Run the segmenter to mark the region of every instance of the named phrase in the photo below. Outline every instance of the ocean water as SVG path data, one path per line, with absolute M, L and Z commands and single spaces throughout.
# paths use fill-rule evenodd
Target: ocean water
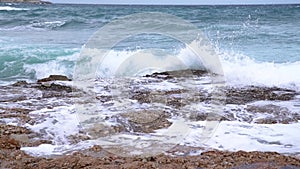
M 197 26 L 210 41 L 215 48 L 222 62 L 223 68 L 229 83 L 257 83 L 267 85 L 282 85 L 299 87 L 300 80 L 298 74 L 300 68 L 299 64 L 300 58 L 300 35 L 299 5 L 240 6 L 120 6 L 98 5 L 46 5 L 10 4 L 1 3 L 0 8 L 0 42 L 1 46 L 0 57 L 0 83 L 8 83 L 20 80 L 33 80 L 45 77 L 51 74 L 64 74 L 72 77 L 75 63 L 82 47 L 93 33 L 112 20 L 126 15 L 143 12 L 163 12 L 177 16 Z M 183 47 L 165 38 L 149 38 L 145 41 L 139 42 L 143 36 L 138 36 L 128 40 L 116 47 L 119 51 L 147 47 L 173 48 L 179 52 Z
M 229 104 L 225 106 L 223 110 L 233 112 L 235 118 L 248 115 L 245 107 L 271 105 L 279 106 L 300 115 L 299 103 L 300 81 L 300 5 L 209 6 L 136 6 L 90 5 L 67 5 L 61 4 L 39 5 L 0 3 L 0 85 L 4 86 L 22 80 L 32 82 L 53 74 L 61 74 L 73 78 L 77 62 L 80 57 L 80 53 L 92 35 L 107 24 L 116 19 L 132 14 L 144 12 L 161 12 L 176 16 L 196 26 L 210 42 L 220 60 L 224 75 L 226 85 L 233 87 L 250 86 L 257 86 L 278 87 L 295 90 L 298 94 L 294 99 L 287 101 L 269 101 L 259 100 L 242 105 Z M 189 135 L 184 137 L 180 144 L 186 146 L 214 148 L 224 150 L 247 150 L 276 151 L 282 153 L 300 154 L 300 138 L 298 134 L 299 123 L 287 124 L 255 124 L 240 120 L 220 123 L 219 127 L 208 142 L 202 144 L 201 132 L 203 132 L 204 121 L 188 121 L 187 125 L 190 129 Z M 67 139 L 69 135 L 73 135 L 79 132 L 78 114 L 74 113 L 77 105 L 70 104 L 70 100 L 62 98 L 55 100 L 39 100 L 44 104 L 49 105 L 53 104 L 55 108 L 37 108 L 29 114 L 33 116 L 42 115 L 49 118 L 34 125 L 30 124 L 24 124 L 35 132 L 46 131 L 45 138 L 53 140 L 53 144 L 43 144 L 38 147 L 23 147 L 22 149 L 33 155 L 48 155 L 59 154 L 75 150 L 87 148 L 95 144 L 107 145 L 108 140 L 100 140 L 94 139 L 72 144 Z M 190 53 L 181 42 L 165 36 L 150 34 L 140 34 L 123 40 L 110 49 L 107 57 L 112 59 L 108 66 L 113 67 L 118 61 L 118 57 L 129 56 L 138 51 L 144 49 L 158 48 L 183 58 Z M 115 102 L 108 102 L 102 105 L 96 105 L 101 118 L 111 117 L 129 110 L 151 109 L 156 108 L 163 111 L 177 112 L 176 108 L 165 107 L 158 104 L 140 104 L 131 99 L 122 106 L 114 106 Z M 129 83 L 130 89 L 170 91 L 182 89 L 178 82 L 154 80 L 147 85 L 144 78 L 138 78 Z M 148 135 L 117 135 L 115 140 L 123 140 L 125 145 L 131 143 L 125 141 L 141 139 L 146 142 L 138 142 L 143 144 L 152 139 L 157 139 L 166 132 L 162 129 L 157 131 L 156 135 L 152 138 Z M 119 93 L 110 93 L 104 89 L 112 87 L 119 79 L 100 79 L 96 86 L 97 90 L 96 95 L 103 96 L 108 96 Z M 177 110 L 190 112 L 196 110 L 208 110 L 208 103 L 192 103 Z M 7 103 L 3 100 L 10 97 L 14 97 L 15 92 L 7 93 L 3 89 L 0 107 L 22 107 L 24 103 Z M 34 93 L 28 97 L 28 101 L 34 104 L 41 94 L 28 91 L 21 92 Z M 209 83 L 209 79 L 201 78 L 191 85 L 201 85 Z M 15 119 L 1 119 L 7 124 L 18 125 Z M 172 116 L 173 123 L 180 125 L 181 121 Z M 105 124 L 112 124 L 116 122 L 106 121 Z M 93 110 L 82 106 L 88 112 Z M 267 116 L 262 113 L 258 117 Z M 231 139 L 230 143 L 223 141 Z M 176 124 L 172 128 L 176 130 Z M 185 59 L 186 63 L 191 62 Z

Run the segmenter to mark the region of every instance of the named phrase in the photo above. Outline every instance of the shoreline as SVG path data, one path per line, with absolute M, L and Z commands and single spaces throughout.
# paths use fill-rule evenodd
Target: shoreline
M 64 168 L 114 168 L 118 167 L 129 168 L 178 168 L 179 165 L 182 168 L 234 168 L 238 169 L 257 168 L 277 168 L 289 166 L 292 169 L 300 168 L 300 159 L 299 154 L 281 154 L 272 150 L 274 152 L 266 151 L 238 151 L 218 150 L 215 148 L 199 147 L 195 147 L 184 145 L 178 145 L 167 151 L 162 154 L 155 155 L 147 157 L 138 156 L 122 157 L 111 153 L 97 144 L 93 145 L 89 148 L 66 151 L 61 155 L 44 157 L 40 156 L 31 156 L 21 149 L 27 147 L 36 147 L 43 145 L 45 149 L 57 144 L 55 138 L 56 133 L 51 128 L 45 129 L 32 130 L 32 126 L 41 124 L 45 121 L 52 122 L 48 124 L 54 125 L 61 123 L 70 127 L 58 118 L 55 118 L 55 114 L 67 115 L 57 111 L 60 106 L 64 106 L 74 104 L 73 99 L 77 99 L 81 100 L 83 92 L 71 85 L 72 81 L 67 77 L 59 75 L 52 75 L 47 78 L 41 79 L 33 83 L 28 83 L 25 81 L 20 81 L 14 84 L 5 86 L 0 86 L 0 91 L 7 93 L 0 100 L 0 168 Z M 260 106 L 247 104 L 258 100 L 283 101 L 293 100 L 298 93 L 292 90 L 276 88 L 250 86 L 241 88 L 225 88 L 226 98 L 226 104 L 247 105 L 245 111 L 274 115 L 276 117 L 265 117 L 258 120 L 252 117 L 256 113 L 252 113 L 247 119 L 245 114 L 245 123 L 268 125 L 279 124 L 286 125 L 299 123 L 300 116 L 286 109 L 275 105 L 269 104 Z M 151 133 L 156 130 L 162 129 L 170 126 L 169 116 L 168 113 L 162 114 L 152 113 L 154 118 L 160 117 L 154 121 L 156 125 L 147 125 L 142 119 L 151 120 L 142 117 L 149 117 L 149 111 L 138 111 L 134 112 L 129 112 L 106 118 L 115 118 L 121 120 L 119 126 L 107 126 L 104 131 L 99 128 L 94 129 L 96 136 L 106 135 L 106 130 L 112 134 L 131 132 L 122 126 L 123 122 L 122 119 L 129 119 L 129 123 L 123 124 L 132 126 L 133 132 L 144 133 Z M 140 90 L 136 88 L 131 98 L 141 104 L 144 103 L 148 104 L 152 102 L 161 102 L 160 97 L 165 98 L 172 96 L 177 96 L 164 103 L 174 108 L 183 107 L 190 102 L 184 102 L 185 98 L 177 98 L 187 91 L 180 89 L 159 88 L 158 93 L 152 93 L 144 89 Z M 148 82 L 141 86 L 148 86 L 153 87 L 147 90 L 155 90 L 158 84 L 165 84 L 179 78 L 185 79 L 205 76 L 205 72 L 195 72 L 189 76 L 182 76 L 186 73 L 176 72 L 166 72 L 162 73 L 156 73 L 143 77 Z M 87 131 L 78 131 L 78 133 L 72 133 L 65 135 L 69 143 L 68 145 L 73 145 L 86 140 L 91 140 L 90 136 L 83 134 Z M 297 144 L 292 145 L 284 142 L 258 138 L 255 140 L 265 146 L 285 146 L 290 149 L 297 149 Z M 196 113 L 187 118 L 192 122 L 201 122 L 207 118 L 207 114 Z M 239 121 L 229 112 L 225 112 L 228 113 L 219 120 L 229 123 Z M 112 98 L 108 96 L 101 95 L 96 98 L 102 105 L 110 102 Z M 199 101 L 206 102 L 210 100 L 209 96 L 203 91 Z M 49 131 L 53 132 L 53 138 L 44 135 Z M 239 143 L 228 140 L 232 144 Z M 53 100 L 56 102 L 48 102 L 48 100 Z M 43 110 L 48 109 L 49 113 Z M 133 114 L 138 114 L 138 118 Z M 104 88 L 105 91 L 110 88 Z M 243 124 L 240 125 L 249 128 Z M 69 119 L 67 116 L 63 118 Z M 237 109 L 231 111 L 237 111 Z
M 99 146 L 95 146 L 84 152 L 74 152 L 68 155 L 64 155 L 53 158 L 35 157 L 29 155 L 20 150 L 19 149 L 18 142 L 12 139 L 6 140 L 0 137 L 0 148 L 1 152 L 0 157 L 1 162 L 0 163 L 1 168 L 21 168 L 25 169 L 34 168 L 105 168 L 122 168 L 126 169 L 153 168 L 167 169 L 172 168 L 185 168 L 190 169 L 194 168 L 237 169 L 250 169 L 254 168 L 261 169 L 259 168 L 272 169 L 296 169 L 300 167 L 300 159 L 292 156 L 287 156 L 274 152 L 262 152 L 256 151 L 250 152 L 240 151 L 234 152 L 213 150 L 205 152 L 197 156 L 173 156 L 161 154 L 155 156 L 143 157 L 138 156 L 124 157 L 117 156 L 106 152 Z

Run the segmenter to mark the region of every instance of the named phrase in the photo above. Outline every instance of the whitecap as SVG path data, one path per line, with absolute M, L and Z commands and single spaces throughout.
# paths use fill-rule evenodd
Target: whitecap
M 19 8 L 8 6 L 0 6 L 0 11 L 19 11 L 30 10 L 27 8 Z
M 271 62 L 260 62 L 253 59 L 247 56 L 241 54 L 233 53 L 228 53 L 224 52 L 224 53 L 219 54 L 220 56 L 223 69 L 226 81 L 227 84 L 231 86 L 246 86 L 253 85 L 273 87 L 273 86 L 292 89 L 296 90 L 300 90 L 300 78 L 299 74 L 300 70 L 300 61 L 294 62 L 277 63 Z
M 43 22 L 35 21 L 31 23 L 31 26 L 35 28 L 46 28 L 51 29 L 55 28 L 60 27 L 66 24 L 66 22 L 64 21 L 47 21 Z

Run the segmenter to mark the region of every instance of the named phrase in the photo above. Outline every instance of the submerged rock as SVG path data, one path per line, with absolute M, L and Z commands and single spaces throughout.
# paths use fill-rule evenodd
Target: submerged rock
M 72 80 L 67 77 L 68 76 L 61 75 L 50 75 L 50 76 L 46 78 L 40 79 L 36 82 L 40 83 L 42 82 L 57 81 L 70 81 Z
M 300 116 L 298 113 L 290 112 L 287 108 L 274 105 L 270 104 L 261 106 L 248 105 L 246 109 L 248 112 L 255 113 L 265 114 L 265 116 L 254 120 L 255 123 L 263 124 L 267 124 L 284 123 L 282 124 L 296 123 L 300 120 Z

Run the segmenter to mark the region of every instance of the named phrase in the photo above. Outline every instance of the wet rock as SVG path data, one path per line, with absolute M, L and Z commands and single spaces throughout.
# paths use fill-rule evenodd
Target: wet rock
M 29 129 L 22 127 L 10 125 L 6 125 L 0 124 L 0 136 L 4 135 L 19 134 L 29 134 L 32 132 Z
M 289 114 L 289 110 L 286 108 L 279 106 L 271 104 L 267 104 L 267 105 L 258 106 L 254 105 L 247 105 L 247 106 L 246 110 L 250 112 L 260 113 L 277 114 L 285 114 L 285 115 Z
M 250 87 L 238 88 L 228 88 L 223 91 L 226 93 L 226 103 L 229 104 L 244 104 L 255 101 L 264 100 L 279 100 L 284 101 L 293 99 L 297 93 L 293 90 L 285 89 L 274 87 L 268 88 L 270 87 L 266 87 L 248 86 Z
M 24 86 L 29 84 L 25 81 L 18 81 L 11 86 Z
M 102 147 L 98 145 L 96 145 L 90 148 L 90 150 L 94 152 L 100 152 L 102 149 Z
M 27 140 L 23 141 L 25 140 L 19 140 L 21 141 L 18 140 L 22 146 L 27 147 L 36 147 L 42 144 L 53 144 L 53 142 L 49 140 L 41 140 L 29 139 L 31 140 Z
M 169 127 L 172 123 L 166 119 L 170 117 L 166 112 L 154 111 L 145 110 L 141 111 L 125 113 L 119 115 L 123 118 L 118 118 L 119 122 L 126 126 L 134 132 L 152 133 L 155 130 Z M 126 120 L 123 119 L 125 118 Z
M 195 156 L 170 156 L 162 154 L 156 156 L 144 157 L 135 156 L 129 157 L 122 157 L 108 153 L 106 156 L 91 156 L 78 152 L 53 158 L 44 158 L 32 157 L 17 149 L 1 149 L 0 154 L 0 158 L 2 163 L 1 167 L 8 168 L 106 168 L 110 169 L 119 168 L 130 169 L 149 168 L 159 168 L 163 169 L 176 168 L 205 168 L 228 169 L 253 169 L 250 167 L 255 167 L 255 169 L 264 168 L 282 168 L 292 169 L 300 167 L 300 160 L 293 157 L 281 155 L 273 152 L 248 152 L 240 151 L 236 152 L 218 151 L 214 150 L 202 153 L 201 155 Z M 89 150 L 95 153 L 102 153 L 103 149 L 99 146 L 94 146 Z
M 32 112 L 32 110 L 24 108 L 0 108 L 0 109 L 5 110 L 6 113 L 13 114 L 28 114 L 31 110 Z
M 27 109 L 19 108 L 8 108 L 10 109 L 4 108 L 0 108 L 1 109 L 5 111 L 1 113 L 0 114 L 0 121 L 2 117 L 3 118 L 8 118 L 6 119 L 16 118 L 18 122 L 21 122 L 19 123 L 23 124 L 27 123 L 31 121 L 31 119 L 28 114 L 31 110 Z
M 193 121 L 204 121 L 208 120 L 209 121 L 213 120 L 214 122 L 214 120 L 221 121 L 229 121 L 233 119 L 234 118 L 228 115 L 222 116 L 217 114 L 211 113 L 211 114 L 203 112 L 199 113 L 193 112 L 194 113 L 190 113 L 188 118 Z
M 114 98 L 111 96 L 96 96 L 96 99 L 100 101 L 102 103 L 108 102 L 112 100 Z
M 268 115 L 262 118 L 255 119 L 254 123 L 265 124 L 270 124 L 281 123 L 286 124 L 299 122 L 297 121 L 300 120 L 300 115 L 297 113 L 290 112 L 288 109 L 280 106 L 269 104 L 268 105 L 258 106 L 252 105 L 248 105 L 246 109 L 248 112 L 264 114 L 266 115 Z
M 89 140 L 91 138 L 89 136 L 82 134 L 77 134 L 75 135 L 70 135 L 68 138 L 69 142 L 73 144 L 75 144 L 85 140 Z
M 142 91 L 144 92 L 140 91 L 136 91 L 130 98 L 131 99 L 137 100 L 138 102 L 143 103 L 152 103 L 150 102 L 154 101 L 153 96 L 150 91 Z
M 203 76 L 208 74 L 209 72 L 205 70 L 198 70 L 188 69 L 186 70 L 182 70 L 170 71 L 162 72 L 158 72 L 148 75 L 144 76 L 146 77 L 150 77 L 162 79 L 167 80 L 165 79 L 170 79 L 178 77 L 184 77 L 199 76 Z
M 0 149 L 20 149 L 21 146 L 20 145 L 18 141 L 12 138 L 6 137 L 8 136 L 2 136 L 1 134 L 0 139 Z
M 127 130 L 123 127 L 125 126 L 120 125 L 110 126 L 99 123 L 95 124 L 94 123 L 93 127 L 88 128 L 88 130 L 86 131 L 89 135 L 90 136 L 93 138 L 98 138 L 107 136 L 118 133 L 125 131 Z
M 72 80 L 67 77 L 68 76 L 59 75 L 50 75 L 50 76 L 46 78 L 40 79 L 36 82 L 40 83 L 42 82 L 57 81 L 70 81 Z
M 46 85 L 39 85 L 35 87 L 41 90 L 48 90 L 61 92 L 64 91 L 68 92 L 72 92 L 72 87 L 68 86 L 66 86 L 58 84 L 50 83 L 52 84 Z
M 189 103 L 186 102 L 191 101 L 187 99 L 189 98 L 185 98 L 181 95 L 185 94 L 186 90 L 180 89 L 173 89 L 175 90 L 160 91 L 140 90 L 133 91 L 131 94 L 130 99 L 132 99 L 136 100 L 141 103 L 160 103 L 177 108 L 183 107 Z M 174 96 L 177 95 L 176 97 Z

